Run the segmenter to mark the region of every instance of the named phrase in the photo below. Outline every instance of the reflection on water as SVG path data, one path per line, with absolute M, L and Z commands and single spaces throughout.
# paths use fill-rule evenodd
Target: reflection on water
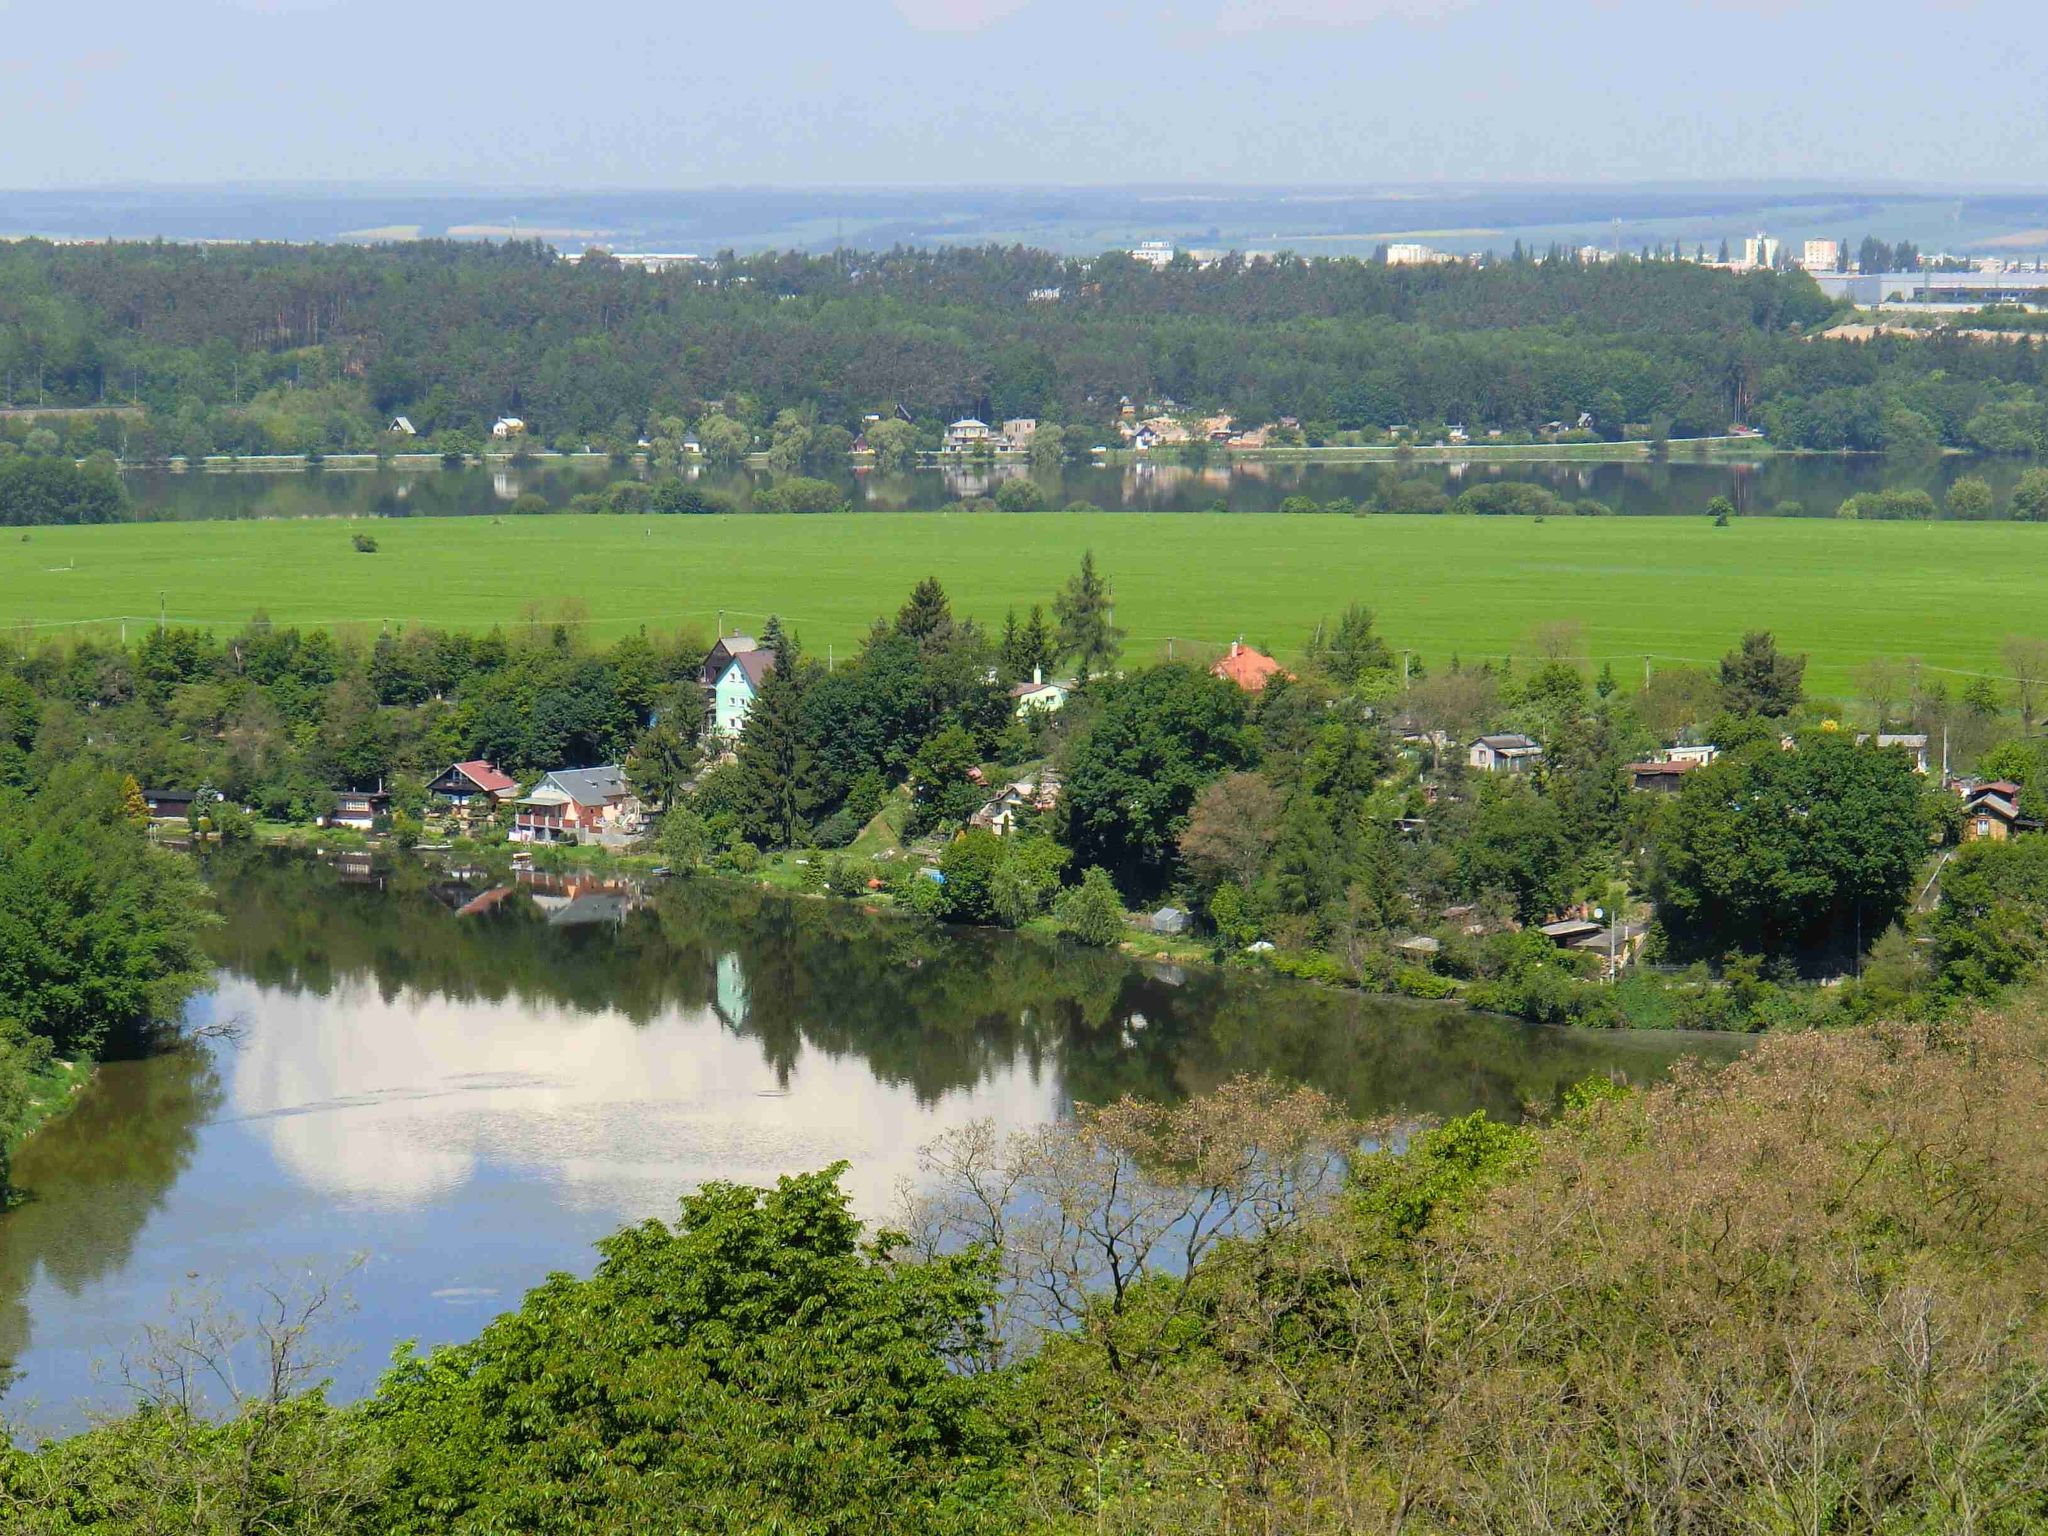
M 248 1284 L 281 1272 L 334 1274 L 358 1254 L 357 1311 L 339 1326 L 357 1352 L 336 1387 L 359 1392 L 395 1340 L 463 1337 L 554 1268 L 588 1269 L 590 1242 L 625 1220 L 672 1213 L 678 1192 L 710 1177 L 755 1181 L 848 1159 L 848 1186 L 864 1213 L 879 1214 L 927 1139 L 974 1117 L 1022 1127 L 1127 1091 L 1163 1097 L 1199 1091 L 1239 1071 L 1265 1071 L 1322 1085 L 1362 1112 L 1511 1114 L 1598 1070 L 1652 1077 L 1681 1052 L 1727 1054 L 1728 1042 L 1546 1031 L 1448 1010 L 1082 952 L 1010 935 L 944 932 L 839 904 L 794 900 L 708 881 L 633 887 L 351 861 L 338 867 L 255 853 L 213 867 L 225 923 L 211 937 L 222 975 L 197 1017 L 238 1024 L 234 1038 L 105 1071 L 80 1107 L 24 1147 L 17 1174 L 38 1198 L 0 1223 L 0 1354 L 22 1377 L 5 1406 L 40 1423 L 71 1423 L 94 1386 L 88 1362 L 113 1353 L 193 1283 Z
M 1938 502 L 1960 475 L 1984 476 L 2002 499 L 2025 468 L 2025 460 L 1948 455 L 1918 461 L 1867 455 L 1766 456 L 1754 462 L 1687 461 L 1681 444 L 1670 462 L 1496 461 L 1329 463 L 1241 461 L 1194 466 L 1144 461 L 1110 467 L 1075 463 L 1054 474 L 1034 474 L 1049 507 L 1082 501 L 1110 510 L 1204 511 L 1220 503 L 1237 512 L 1274 512 L 1288 496 L 1360 502 L 1373 498 L 1386 478 L 1422 480 L 1453 496 L 1474 484 L 1500 478 L 1537 483 L 1572 501 L 1592 499 L 1631 515 L 1700 514 L 1714 496 L 1728 496 L 1744 514 L 1797 509 L 1827 517 L 1851 494 L 1893 486 L 1928 490 Z M 640 470 L 599 459 L 446 469 L 436 467 L 188 474 L 137 470 L 126 477 L 136 504 L 146 515 L 170 519 L 366 515 L 393 516 L 501 515 L 516 498 L 531 493 L 553 508 Z M 904 473 L 826 471 L 858 509 L 925 510 L 989 494 L 1005 479 L 1031 474 L 1025 466 L 928 468 Z M 687 472 L 694 483 L 745 505 L 770 478 L 765 471 L 696 469 Z

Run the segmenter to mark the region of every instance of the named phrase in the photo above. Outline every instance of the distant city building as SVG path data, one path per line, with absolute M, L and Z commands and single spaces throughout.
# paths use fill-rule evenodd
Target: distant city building
M 1742 264 L 1750 269 L 1775 267 L 1779 259 L 1781 244 L 1779 239 L 1760 233 L 1746 238 L 1743 243 L 1743 253 Z
M 1454 257 L 1423 244 L 1406 242 L 1388 244 L 1386 251 L 1386 264 L 1392 266 L 1437 264 L 1453 261 Z
M 1804 241 L 1800 264 L 1807 271 L 1837 271 L 1841 265 L 1842 251 L 1841 242 L 1831 238 L 1810 238 Z
M 1175 255 L 1175 248 L 1171 241 L 1142 241 L 1128 252 L 1132 259 L 1161 269 L 1171 263 Z

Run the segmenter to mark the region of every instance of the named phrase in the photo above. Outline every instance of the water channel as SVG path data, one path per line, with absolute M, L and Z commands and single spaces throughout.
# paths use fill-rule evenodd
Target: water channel
M 1740 1044 L 1724 1037 L 1547 1030 L 1451 1007 L 1366 997 L 1219 970 L 1134 960 L 996 932 L 948 931 L 839 903 L 792 899 L 715 881 L 634 884 L 440 869 L 426 863 L 249 852 L 209 866 L 222 921 L 209 938 L 219 977 L 190 1018 L 209 1038 L 146 1061 L 107 1064 L 81 1105 L 23 1145 L 14 1174 L 34 1199 L 0 1219 L 0 1376 L 14 1372 L 0 1416 L 43 1429 L 76 1427 L 89 1403 L 120 1403 L 118 1361 L 140 1332 L 213 1293 L 239 1309 L 260 1283 L 343 1275 L 355 1309 L 328 1319 L 338 1396 L 363 1392 L 398 1341 L 467 1337 L 553 1270 L 589 1271 L 592 1241 L 630 1220 L 673 1215 L 678 1193 L 709 1177 L 758 1182 L 847 1159 L 846 1184 L 864 1216 L 880 1216 L 934 1134 L 977 1117 L 1021 1128 L 1118 1095 L 1185 1096 L 1247 1071 L 1318 1084 L 1363 1114 L 1512 1116 L 1596 1072 L 1653 1081 L 1683 1055 L 1726 1060 Z
M 1574 501 L 1594 499 L 1625 515 L 1695 515 L 1715 496 L 1726 495 L 1744 514 L 1831 516 L 1846 496 L 1887 487 L 1926 489 L 1939 502 L 1956 477 L 1983 476 L 2003 500 L 2027 462 L 1958 456 L 1903 462 L 1878 456 L 1764 456 L 1754 462 L 1687 462 L 1681 454 L 1669 462 L 1499 461 L 1380 463 L 1220 462 L 1202 468 L 1164 463 L 1071 466 L 1037 480 L 1049 507 L 1084 501 L 1107 510 L 1206 511 L 1220 503 L 1238 512 L 1273 512 L 1290 496 L 1358 502 L 1370 499 L 1388 476 L 1424 481 L 1454 496 L 1470 485 L 1500 478 L 1533 482 Z M 446 469 L 430 463 L 267 471 L 249 468 L 203 472 L 133 471 L 126 477 L 136 505 L 147 516 L 176 520 L 241 517 L 498 515 L 527 493 L 553 508 L 639 471 L 601 459 L 535 459 L 527 463 Z M 902 473 L 846 472 L 835 477 L 856 509 L 886 511 L 931 509 L 991 493 L 1003 478 L 1026 474 L 1022 467 L 925 469 Z M 692 481 L 743 506 L 769 477 L 764 471 L 691 470 Z

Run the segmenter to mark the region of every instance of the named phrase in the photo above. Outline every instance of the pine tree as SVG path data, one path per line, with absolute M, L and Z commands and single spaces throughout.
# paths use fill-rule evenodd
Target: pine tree
M 1107 585 L 1096 571 L 1091 550 L 1085 552 L 1081 568 L 1056 597 L 1054 607 L 1059 623 L 1057 646 L 1058 655 L 1076 660 L 1078 679 L 1084 683 L 1092 676 L 1110 670 L 1119 654 L 1123 631 L 1113 624 L 1112 600 Z
M 149 812 L 141 787 L 133 775 L 123 774 L 121 781 L 122 808 L 124 819 L 138 825 L 146 825 L 149 819 Z
M 817 803 L 817 770 L 803 721 L 804 666 L 795 642 L 772 617 L 763 639 L 772 637 L 775 660 L 748 712 L 736 756 L 743 783 L 743 825 L 749 839 L 769 847 L 795 846 L 808 831 L 808 815 Z
M 1057 649 L 1054 637 L 1048 626 L 1042 605 L 1034 603 L 1021 637 L 1022 657 L 1022 675 L 1049 671 L 1057 661 Z
M 918 583 L 897 616 L 896 632 L 921 644 L 936 637 L 942 638 L 952 627 L 953 621 L 948 598 L 936 578 L 928 576 Z

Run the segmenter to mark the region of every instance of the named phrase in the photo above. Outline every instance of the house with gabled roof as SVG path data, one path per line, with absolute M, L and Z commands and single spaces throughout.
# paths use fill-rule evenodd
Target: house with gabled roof
M 555 770 L 544 776 L 531 793 L 519 798 L 510 840 L 522 843 L 593 842 L 609 839 L 624 840 L 638 835 L 645 827 L 645 809 L 618 764 L 599 767 Z
M 502 801 L 516 797 L 519 787 L 518 782 L 485 760 L 471 760 L 451 765 L 429 784 L 428 792 L 442 803 L 459 810 L 489 813 Z
M 756 648 L 735 654 L 725 663 L 711 687 L 709 729 L 713 737 L 729 743 L 738 739 L 755 699 L 777 661 L 774 650 Z
M 1034 668 L 1031 682 L 1015 684 L 1009 691 L 1015 715 L 1021 719 L 1034 711 L 1055 712 L 1063 708 L 1075 685 L 1071 680 L 1057 680 L 1044 678 L 1041 668 Z
M 730 634 L 721 636 L 707 654 L 700 670 L 699 682 L 707 689 L 715 687 L 720 677 L 735 656 L 761 649 L 761 643 L 757 638 L 734 631 Z
M 1542 759 L 1543 749 L 1532 737 L 1518 733 L 1501 733 L 1479 736 L 1468 746 L 1468 766 L 1475 770 L 1492 773 L 1521 773 L 1534 768 Z

